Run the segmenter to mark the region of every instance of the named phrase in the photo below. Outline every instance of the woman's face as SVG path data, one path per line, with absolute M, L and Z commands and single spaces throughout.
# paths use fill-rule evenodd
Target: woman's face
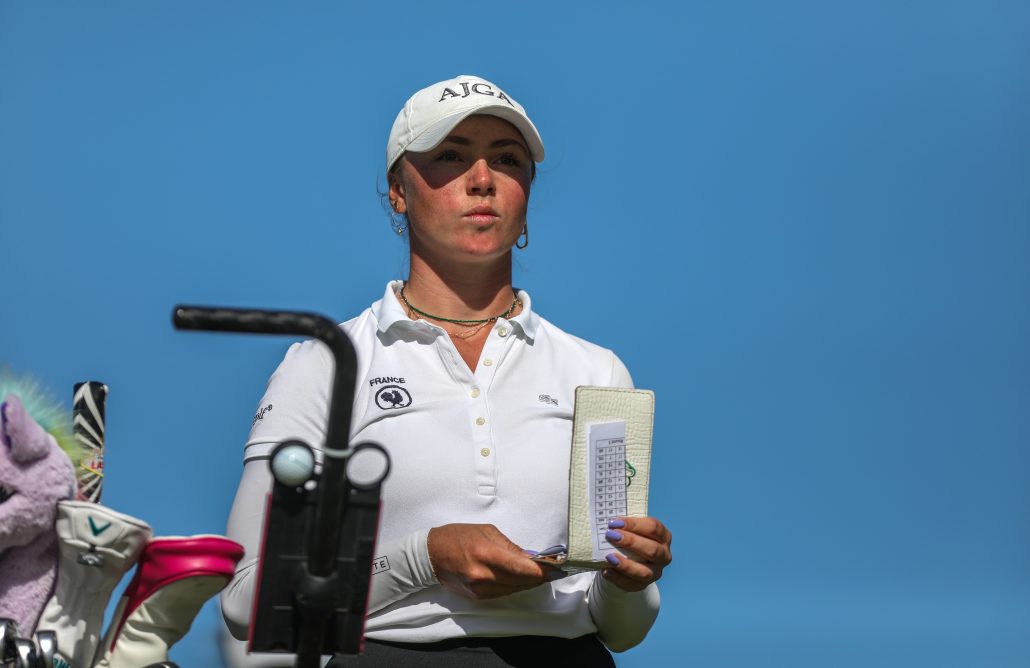
M 493 116 L 475 115 L 464 120 L 434 149 L 425 153 L 406 153 L 390 175 L 390 199 L 397 202 L 396 211 L 408 215 L 411 252 L 424 258 L 467 263 L 493 259 L 508 253 L 523 230 L 532 176 L 532 159 L 521 133 L 507 121 Z

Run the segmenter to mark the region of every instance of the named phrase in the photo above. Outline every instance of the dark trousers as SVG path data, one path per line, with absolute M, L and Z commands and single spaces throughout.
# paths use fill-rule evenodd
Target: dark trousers
M 592 634 L 570 639 L 541 636 L 521 636 L 488 638 L 476 637 L 454 639 L 430 643 L 401 643 L 366 640 L 364 654 L 356 656 L 336 656 L 325 668 L 347 668 L 351 667 L 446 668 L 520 666 L 538 668 L 560 664 L 564 668 L 614 668 L 615 664 L 611 654 Z

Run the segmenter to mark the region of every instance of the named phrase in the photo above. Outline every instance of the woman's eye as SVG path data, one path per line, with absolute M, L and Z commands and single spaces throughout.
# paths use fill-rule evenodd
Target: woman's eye
M 511 153 L 506 153 L 499 157 L 498 160 L 501 164 L 512 166 L 519 166 L 522 164 L 520 159 L 515 155 Z
M 438 161 L 451 162 L 459 160 L 459 157 L 456 151 L 452 150 L 446 150 L 439 155 L 437 159 Z

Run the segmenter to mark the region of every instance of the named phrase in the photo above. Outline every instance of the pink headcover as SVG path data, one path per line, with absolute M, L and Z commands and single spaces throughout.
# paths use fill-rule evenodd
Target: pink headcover
M 224 576 L 226 585 L 234 574 L 236 565 L 243 556 L 245 550 L 240 544 L 221 536 L 209 535 L 199 535 L 190 537 L 161 537 L 151 540 L 143 550 L 134 576 L 122 596 L 128 600 L 120 621 L 119 627 L 112 636 L 112 647 L 121 630 L 121 624 L 145 601 L 156 591 L 181 579 L 196 576 Z

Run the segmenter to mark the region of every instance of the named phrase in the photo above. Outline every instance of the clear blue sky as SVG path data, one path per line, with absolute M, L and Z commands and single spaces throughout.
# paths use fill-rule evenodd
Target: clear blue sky
M 405 97 L 428 82 L 470 72 L 498 82 L 529 109 L 548 146 L 530 204 L 531 246 L 518 254 L 517 282 L 553 323 L 618 351 L 640 385 L 658 394 L 652 509 L 674 529 L 676 562 L 663 579 L 663 611 L 647 642 L 620 658 L 619 665 L 770 666 L 1030 666 L 1030 5 L 1023 2 L 522 2 L 65 2 L 0 0 L 0 260 L 5 278 L 0 360 L 37 377 L 66 401 L 76 380 L 99 379 L 110 385 L 106 504 L 145 519 L 162 535 L 223 531 L 253 410 L 287 340 L 176 333 L 169 324 L 176 302 L 317 310 L 342 321 L 360 311 L 405 271 L 405 250 L 379 204 L 385 138 Z M 212 604 L 172 655 L 186 666 L 217 665 Z

